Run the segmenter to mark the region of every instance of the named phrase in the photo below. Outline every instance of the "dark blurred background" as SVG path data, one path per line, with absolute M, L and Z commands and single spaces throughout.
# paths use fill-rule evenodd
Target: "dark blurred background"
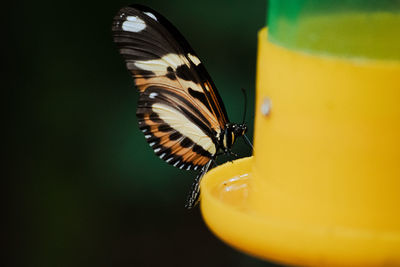
M 5 131 L 9 136 L 4 143 L 8 150 L 6 163 L 10 169 L 5 202 L 8 208 L 5 232 L 11 266 L 275 266 L 240 253 L 224 244 L 207 229 L 198 210 L 188 211 L 184 209 L 184 203 L 195 173 L 176 169 L 161 161 L 151 150 L 138 128 L 135 113 L 138 94 L 119 54 L 113 43 L 110 30 L 112 19 L 118 9 L 132 3 L 131 1 L 33 1 L 21 0 L 2 10 L 9 18 L 11 30 L 3 35 L 10 47 L 5 53 L 6 73 L 10 82 L 5 91 L 7 99 Z M 265 25 L 266 1 L 137 1 L 155 9 L 173 22 L 193 46 L 213 78 L 225 103 L 231 121 L 241 122 L 243 110 L 242 87 L 247 89 L 249 100 L 247 119 L 252 136 L 257 43 L 257 31 Z M 251 155 L 249 148 L 240 139 L 234 150 L 242 156 Z

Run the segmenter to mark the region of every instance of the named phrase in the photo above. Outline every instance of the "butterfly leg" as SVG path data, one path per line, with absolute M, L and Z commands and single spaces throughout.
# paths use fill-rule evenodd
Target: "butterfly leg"
M 211 160 L 213 161 L 213 165 L 215 165 L 212 167 L 217 167 L 219 165 L 217 165 L 215 160 Z
M 226 153 L 230 155 L 233 155 L 235 158 L 236 159 L 240 158 L 239 157 L 239 155 L 230 150 L 226 150 L 228 151 Z M 230 161 L 232 164 L 233 160 L 232 159 L 228 161 Z
M 251 142 L 248 137 L 244 134 L 243 136 L 246 144 L 253 150 L 253 146 Z
M 212 162 L 214 162 L 214 159 L 212 159 L 205 165 L 204 165 L 202 169 L 196 177 L 191 187 L 191 189 L 186 202 L 185 206 L 187 209 L 191 209 L 196 206 L 196 205 L 199 201 L 200 191 L 200 184 L 201 180 L 205 173 L 207 173 L 208 169 L 209 169 Z
M 238 154 L 233 152 L 234 151 L 229 151 L 229 154 L 232 155 L 237 159 L 239 158 L 239 155 Z

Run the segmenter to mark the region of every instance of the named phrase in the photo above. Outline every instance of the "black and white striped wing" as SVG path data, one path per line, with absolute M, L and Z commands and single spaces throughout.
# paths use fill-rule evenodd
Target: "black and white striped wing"
M 219 95 L 209 75 L 191 47 L 174 26 L 166 19 L 155 11 L 143 6 L 134 5 L 120 9 L 114 19 L 112 28 L 114 40 L 125 60 L 127 68 L 131 73 L 140 92 L 139 103 L 137 113 L 141 130 L 143 131 L 148 142 L 160 158 L 177 167 L 188 169 L 204 166 L 216 153 L 218 149 L 218 138 L 228 122 L 226 111 Z
M 154 150 L 157 155 L 168 163 L 176 167 L 187 170 L 192 169 L 196 170 L 200 167 L 205 165 L 216 154 L 216 147 L 212 139 L 196 124 L 189 118 L 193 116 L 184 104 L 179 101 L 174 94 L 166 94 L 163 88 L 151 87 L 140 95 L 137 113 L 140 128 L 145 135 L 146 140 Z

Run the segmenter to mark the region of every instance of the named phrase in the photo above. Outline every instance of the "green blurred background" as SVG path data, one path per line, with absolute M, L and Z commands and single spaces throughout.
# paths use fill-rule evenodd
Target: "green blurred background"
M 197 208 L 193 211 L 184 210 L 184 203 L 195 173 L 176 169 L 161 161 L 150 148 L 138 128 L 135 113 L 138 94 L 119 54 L 113 43 L 110 30 L 112 19 L 118 9 L 133 2 L 127 1 L 23 1 L 12 3 L 11 9 L 3 10 L 10 19 L 11 31 L 4 34 L 11 49 L 6 51 L 7 75 L 11 82 L 6 91 L 8 102 L 6 131 L 10 136 L 4 144 L 9 150 L 6 163 L 11 170 L 7 180 L 6 204 L 9 208 L 6 231 L 11 266 L 240 266 L 275 266 L 242 254 L 225 245 L 207 229 Z M 266 1 L 160 1 L 137 1 L 149 6 L 163 14 L 174 23 L 193 46 L 213 78 L 225 103 L 231 121 L 241 122 L 243 110 L 243 98 L 240 88 L 247 88 L 249 100 L 247 120 L 252 136 L 256 61 L 257 31 L 265 25 Z M 252 153 L 240 139 L 234 150 L 243 157 Z

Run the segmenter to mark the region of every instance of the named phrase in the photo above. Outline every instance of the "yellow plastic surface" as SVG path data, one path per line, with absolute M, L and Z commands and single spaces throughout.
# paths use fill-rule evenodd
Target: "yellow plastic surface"
M 400 62 L 393 61 L 351 60 L 315 56 L 287 50 L 269 43 L 266 37 L 267 32 L 264 28 L 259 35 L 259 48 L 257 72 L 257 88 L 254 156 L 222 165 L 210 171 L 203 179 L 201 185 L 201 210 L 206 223 L 215 234 L 227 243 L 244 252 L 266 259 L 296 266 L 400 266 Z M 261 114 L 261 107 L 267 97 L 271 100 L 272 108 L 268 116 Z

